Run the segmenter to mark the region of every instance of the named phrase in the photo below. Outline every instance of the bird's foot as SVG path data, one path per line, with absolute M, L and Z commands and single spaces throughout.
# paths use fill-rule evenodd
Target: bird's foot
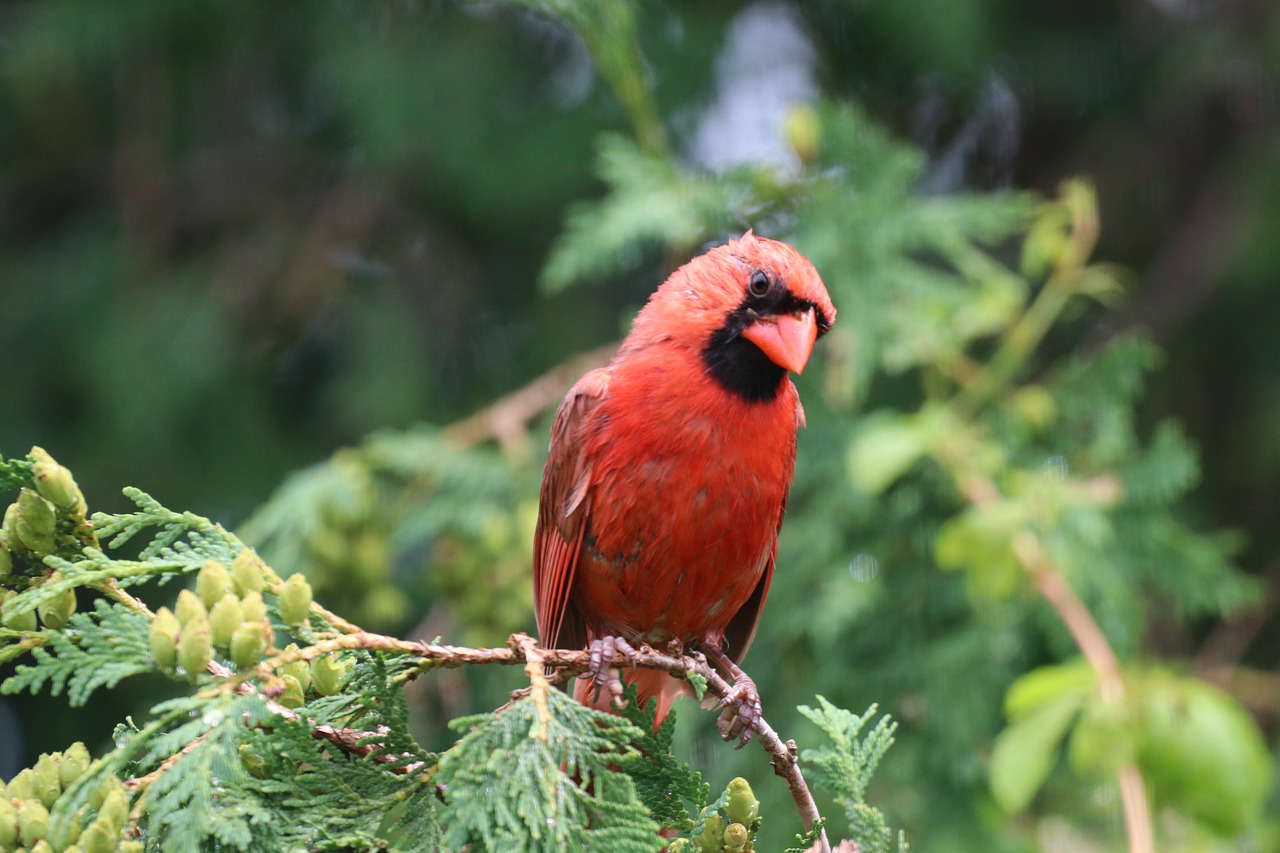
M 734 749 L 739 749 L 747 744 L 752 739 L 762 718 L 762 707 L 759 693 L 752 679 L 735 666 L 734 683 L 730 691 L 722 697 L 715 709 L 724 708 L 723 712 L 717 720 L 717 729 L 724 741 L 740 740 Z
M 589 642 L 590 660 L 587 673 L 582 677 L 591 679 L 591 696 L 593 701 L 599 698 L 601 689 L 607 689 L 614 703 L 621 707 L 625 707 L 624 688 L 621 678 L 621 670 L 613 665 L 614 659 L 620 655 L 631 665 L 635 663 L 637 652 L 624 638 L 615 636 L 606 636 Z

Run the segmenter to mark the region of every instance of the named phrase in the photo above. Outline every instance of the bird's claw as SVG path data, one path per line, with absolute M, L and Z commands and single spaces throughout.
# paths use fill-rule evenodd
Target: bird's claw
M 583 676 L 591 679 L 591 695 L 593 702 L 598 698 L 602 689 L 607 689 L 614 703 L 620 707 L 625 707 L 624 692 L 620 669 L 612 665 L 614 660 L 619 654 L 627 661 L 628 665 L 634 666 L 637 655 L 637 650 L 621 637 L 606 636 L 590 642 L 590 660 L 587 673 Z
M 728 741 L 739 739 L 735 749 L 740 749 L 752 739 L 762 718 L 762 708 L 759 693 L 752 679 L 744 674 L 735 675 L 733 687 L 712 710 L 725 709 L 716 722 L 717 728 L 723 740 Z

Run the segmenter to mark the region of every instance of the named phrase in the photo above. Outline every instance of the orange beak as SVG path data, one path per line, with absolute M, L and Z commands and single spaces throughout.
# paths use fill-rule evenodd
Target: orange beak
M 759 318 L 740 333 L 767 355 L 771 361 L 789 371 L 800 374 L 806 365 L 817 337 L 817 329 L 814 309 L 810 308 L 801 314 Z

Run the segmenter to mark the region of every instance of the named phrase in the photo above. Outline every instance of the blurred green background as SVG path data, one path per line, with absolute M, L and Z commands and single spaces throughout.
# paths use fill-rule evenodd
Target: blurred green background
M 547 429 L 545 417 L 454 479 L 486 483 L 482 500 L 511 510 L 436 521 L 426 551 L 407 546 L 394 503 L 404 494 L 360 490 L 361 466 L 394 471 L 370 432 L 454 423 L 578 353 L 613 342 L 681 252 L 631 251 L 592 283 L 551 289 L 538 282 L 572 205 L 606 192 L 595 164 L 601 132 L 633 133 L 633 117 L 570 27 L 539 12 L 497 3 L 195 0 L 42 0 L 7 4 L 0 18 L 0 454 L 19 455 L 39 443 L 74 471 L 95 510 L 122 510 L 121 486 L 135 484 L 166 503 L 239 527 L 295 472 L 349 446 L 350 477 L 334 493 L 357 505 L 290 559 L 316 576 L 321 601 L 378 629 L 489 645 L 532 623 L 523 544 Z M 1122 652 L 1199 671 L 1247 673 L 1227 684 L 1275 743 L 1280 591 L 1280 287 L 1280 8 L 1267 0 L 1086 2 L 828 0 L 814 3 L 639 3 L 634 21 L 649 86 L 674 160 L 693 172 L 767 162 L 786 172 L 799 166 L 782 133 L 785 108 L 821 100 L 853 103 L 924 160 L 912 191 L 921 198 L 1027 189 L 1053 196 L 1061 179 L 1080 175 L 1096 185 L 1102 225 L 1098 257 L 1128 269 L 1120 302 L 1071 314 L 1049 334 L 1045 358 L 1091 353 L 1125 331 L 1144 328 L 1167 354 L 1138 403 L 1139 432 L 1174 417 L 1199 448 L 1203 482 L 1175 510 L 1194 529 L 1242 532 L 1233 562 L 1263 590 L 1245 607 L 1146 608 L 1143 619 L 1103 621 Z M 871 799 L 923 849 L 1050 849 L 1062 813 L 1117 838 L 1119 817 L 1089 789 L 1059 794 L 1031 817 L 1002 817 L 986 793 L 985 754 L 1002 724 L 1002 692 L 1020 671 L 1062 657 L 1062 646 L 1026 612 L 969 606 L 960 579 L 882 551 L 868 563 L 852 523 L 827 547 L 846 556 L 824 583 L 826 606 L 848 609 L 800 640 L 814 586 L 780 585 L 753 656 L 770 707 L 810 703 L 816 691 L 859 710 L 874 701 L 905 724 Z M 159 685 L 102 699 L 99 720 L 43 698 L 0 699 L 0 777 L 77 738 L 105 737 L 121 714 L 147 706 Z M 438 736 L 443 717 L 499 703 L 511 677 L 488 673 L 471 683 L 447 673 L 420 695 L 424 737 Z M 869 499 L 823 504 L 824 493 L 801 491 L 798 526 L 839 525 L 842 511 L 870 523 Z M 821 413 L 801 444 L 802 465 L 843 465 L 845 440 Z M 691 748 L 718 790 L 738 759 L 690 734 Z M 851 406 L 912 396 L 892 377 L 862 384 Z M 919 506 L 900 491 L 890 509 L 906 531 Z M 249 525 L 267 541 L 290 529 L 259 516 Z M 792 638 L 785 664 L 770 658 L 769 638 Z M 869 579 L 891 584 L 874 595 L 837 587 Z M 903 628 L 904 595 L 923 602 Z M 845 325 L 868 307 L 838 303 Z M 716 239 L 753 222 L 731 217 Z M 1009 652 L 988 668 L 993 642 Z M 822 392 L 806 375 L 806 402 Z

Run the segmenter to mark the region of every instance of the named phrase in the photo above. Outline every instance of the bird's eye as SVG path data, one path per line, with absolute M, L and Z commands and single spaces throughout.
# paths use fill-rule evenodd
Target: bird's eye
M 751 295 L 757 297 L 763 297 L 769 292 L 770 282 L 768 275 L 761 271 L 756 271 L 752 273 L 748 286 Z

